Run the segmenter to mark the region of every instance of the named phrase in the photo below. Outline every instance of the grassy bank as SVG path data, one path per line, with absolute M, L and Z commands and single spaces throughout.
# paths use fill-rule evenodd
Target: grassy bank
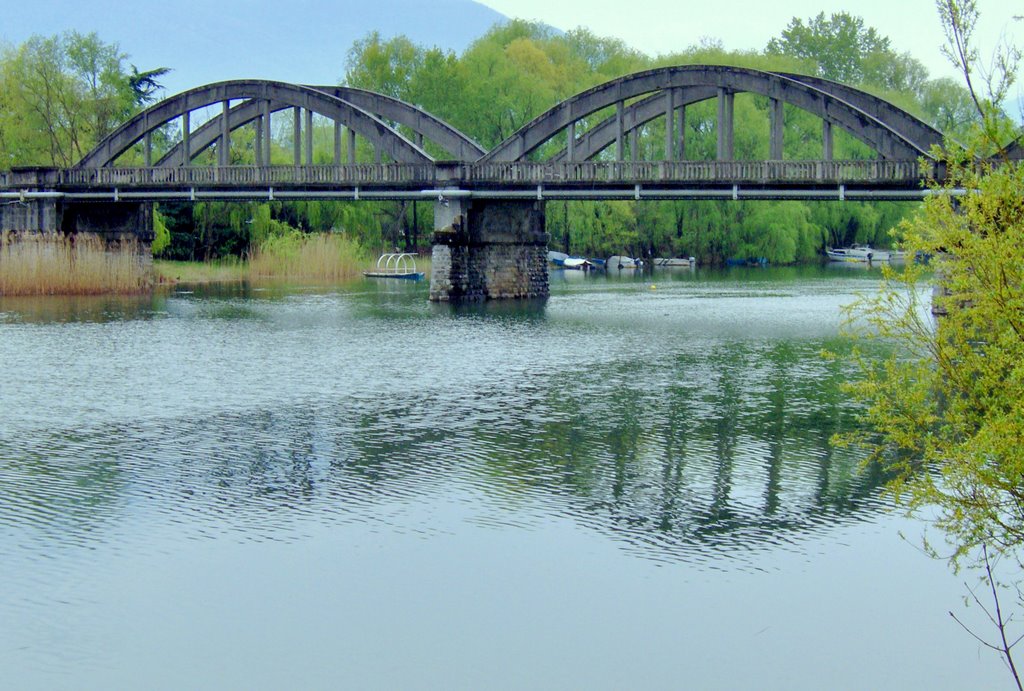
M 156 281 L 161 284 L 189 283 L 189 284 L 242 282 L 249 279 L 248 267 L 246 263 L 236 259 L 207 262 L 165 260 L 155 259 L 153 263 Z
M 110 247 L 99 237 L 82 234 L 72 237 L 55 234 L 23 233 L 3 233 L 0 237 L 0 295 L 74 295 L 129 294 L 144 292 L 152 286 L 153 275 L 148 258 L 140 254 L 138 245 L 133 241 L 126 241 Z

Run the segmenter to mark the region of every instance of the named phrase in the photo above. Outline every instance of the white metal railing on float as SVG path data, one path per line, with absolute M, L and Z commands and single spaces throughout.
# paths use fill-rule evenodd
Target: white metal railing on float
M 364 272 L 365 277 L 378 278 L 388 278 L 415 279 L 423 278 L 424 274 L 418 271 L 416 266 L 415 255 L 411 253 L 385 253 L 378 258 L 375 270 Z

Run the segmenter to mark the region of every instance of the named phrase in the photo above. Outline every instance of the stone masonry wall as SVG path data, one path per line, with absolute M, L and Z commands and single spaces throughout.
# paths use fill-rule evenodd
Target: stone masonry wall
M 542 202 L 496 201 L 473 202 L 454 200 L 437 215 L 438 219 L 448 224 L 435 230 L 430 291 L 430 299 L 436 301 L 473 301 L 490 299 L 547 298 L 549 291 L 546 257 L 548 237 L 544 229 L 544 215 Z

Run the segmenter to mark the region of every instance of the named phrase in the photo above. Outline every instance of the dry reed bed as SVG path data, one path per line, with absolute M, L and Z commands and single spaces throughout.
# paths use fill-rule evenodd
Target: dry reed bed
M 153 282 L 152 263 L 135 241 L 127 241 L 108 247 L 101 237 L 82 234 L 73 237 L 56 234 L 26 233 L 2 233 L 0 237 L 0 295 L 85 295 L 142 293 L 152 288 Z M 357 242 L 342 234 L 322 234 L 304 235 L 296 233 L 270 239 L 253 251 L 248 262 L 232 266 L 215 280 L 252 280 L 299 279 L 330 283 L 350 281 L 359 277 L 372 263 Z M 173 275 L 177 269 L 172 266 L 170 270 Z
M 101 237 L 83 234 L 68 236 L 56 234 L 6 232 L 0 235 L 0 295 L 59 295 L 135 294 L 149 290 L 152 285 L 152 274 L 148 258 L 142 255 L 138 243 L 128 240 L 109 247 Z
M 249 274 L 251 279 L 272 278 L 298 278 L 329 282 L 349 281 L 360 276 L 367 263 L 365 255 L 358 243 L 341 234 L 317 234 L 306 236 L 296 234 L 271 239 L 252 252 L 248 264 Z

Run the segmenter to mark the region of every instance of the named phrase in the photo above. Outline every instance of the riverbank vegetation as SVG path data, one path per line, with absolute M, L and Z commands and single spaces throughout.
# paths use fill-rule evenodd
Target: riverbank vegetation
M 372 260 L 358 238 L 337 229 L 348 220 L 343 207 L 307 201 L 290 205 L 249 203 L 233 204 L 204 202 L 193 205 L 166 205 L 155 216 L 156 238 L 153 245 L 155 255 L 178 263 L 161 267 L 183 269 L 183 264 L 199 260 L 217 267 L 219 274 L 254 280 L 292 278 L 325 282 L 350 280 L 360 275 Z M 304 223 L 309 225 L 329 223 L 334 232 L 305 232 L 295 226 Z M 185 270 L 194 277 L 198 275 L 195 269 Z
M 81 295 L 104 294 L 132 294 L 146 291 L 153 285 L 149 258 L 142 255 L 136 241 L 128 240 L 110 246 L 101 238 L 84 234 L 72 237 L 56 234 L 3 233 L 0 237 L 0 295 L 76 294 Z
M 356 279 L 371 263 L 364 250 L 344 234 L 306 234 L 292 230 L 268 238 L 244 258 L 230 256 L 207 262 L 158 259 L 153 260 L 132 240 L 108 245 L 104 238 L 83 234 L 74 235 L 27 233 L 5 233 L 0 236 L 0 296 L 131 294 L 145 292 L 155 284 L 299 281 L 330 284 Z
M 805 19 L 793 18 L 761 51 L 734 51 L 712 40 L 655 58 L 581 28 L 562 33 L 544 25 L 516 20 L 497 25 L 460 54 L 415 44 L 403 36 L 387 39 L 374 32 L 353 44 L 344 67 L 344 84 L 389 94 L 436 114 L 489 149 L 562 99 L 606 81 L 641 70 L 670 65 L 717 64 L 809 74 L 844 81 L 892 101 L 956 138 L 978 121 L 968 91 L 950 79 L 930 79 L 925 66 L 855 16 L 844 12 Z M 777 264 L 816 261 L 825 247 L 862 243 L 889 247 L 892 230 L 917 204 L 885 202 L 736 202 L 724 201 L 551 201 L 545 206 L 552 247 L 581 255 L 695 256 L 703 264 L 718 264 L 732 258 L 762 258 Z M 115 45 L 73 32 L 52 38 L 37 37 L 0 55 L 0 165 L 69 165 L 118 123 L 153 100 L 162 68 L 139 73 Z M 428 249 L 433 221 L 432 204 L 388 201 L 335 202 L 327 201 L 244 203 L 160 203 L 156 257 L 168 259 L 209 261 L 257 256 L 272 232 L 343 235 L 370 258 L 384 251 Z M 769 100 L 741 92 L 735 99 L 735 159 L 766 159 L 769 153 Z M 821 159 L 823 152 L 821 120 L 803 111 L 785 106 L 785 160 Z M 686 107 L 685 157 L 708 161 L 716 157 L 717 115 L 714 99 Z M 644 126 L 626 148 L 643 161 L 664 158 L 664 124 L 661 117 Z M 274 115 L 271 162 L 291 165 L 294 147 L 290 109 Z M 313 121 L 313 162 L 326 165 L 334 161 L 333 123 L 317 116 Z M 231 165 L 255 164 L 255 135 L 251 127 L 231 134 Z M 874 159 L 878 154 L 836 127 L 834 149 L 836 159 Z M 173 124 L 153 138 L 154 156 L 160 158 L 180 136 Z M 361 139 L 352 154 L 357 162 L 374 162 L 376 153 Z M 195 165 L 214 165 L 218 156 L 212 147 L 196 156 Z M 537 153 L 544 157 L 565 146 L 564 132 Z M 140 164 L 140 150 L 125 153 L 124 164 Z M 609 113 L 600 113 L 579 125 L 579 134 Z M 447 155 L 426 141 L 427 152 L 442 159 Z M 347 137 L 342 143 L 342 161 L 349 158 Z M 55 95 L 42 87 L 51 81 L 57 88 Z M 597 155 L 600 161 L 614 155 L 610 150 Z
M 255 249 L 248 263 L 249 276 L 254 279 L 276 278 L 303 279 L 324 282 L 346 281 L 360 276 L 366 262 L 365 254 L 359 245 L 343 234 L 324 233 L 306 236 L 297 231 L 269 238 Z
M 1001 153 L 1004 143 L 1024 137 L 1024 127 L 1007 121 L 999 108 L 1009 92 L 1022 51 L 1012 47 L 1003 48 L 985 91 L 971 83 L 977 58 L 971 33 L 978 13 L 973 2 L 941 0 L 955 64 L 964 72 L 980 121 L 963 145 L 950 141 L 943 157 L 950 178 L 901 226 L 906 251 L 933 258 L 929 268 L 910 262 L 899 272 L 888 270 L 882 292 L 851 307 L 851 314 L 861 318 L 857 337 L 889 339 L 901 346 L 881 368 L 874 358 L 861 362 L 865 378 L 848 389 L 869 405 L 864 416 L 869 429 L 843 439 L 867 445 L 877 456 L 887 458 L 901 473 L 897 490 L 907 493 L 913 505 L 934 505 L 944 510 L 939 522 L 953 540 L 956 559 L 972 553 L 984 542 L 992 553 L 1015 551 L 1024 545 L 1024 283 L 1024 166 Z M 918 472 L 930 466 L 941 470 L 940 475 Z
M 854 332 L 860 340 L 881 338 L 897 346 L 892 355 L 881 363 L 877 357 L 860 357 L 861 378 L 848 386 L 848 391 L 865 405 L 863 430 L 838 437 L 840 443 L 862 445 L 897 475 L 890 487 L 910 509 L 926 509 L 948 544 L 935 544 L 931 553 L 950 559 L 954 566 L 977 567 L 983 587 L 971 590 L 971 601 L 988 615 L 988 621 L 974 627 L 961 623 L 979 641 L 1002 656 L 1018 689 L 1023 688 L 1011 651 L 1020 639 L 1010 612 L 1024 608 L 1021 586 L 1021 551 L 1024 546 L 1024 174 L 1024 165 L 1006 156 L 1005 142 L 1020 142 L 1024 128 L 1007 121 L 1001 109 L 1012 85 L 1023 51 L 1008 44 L 997 49 L 992 69 L 981 79 L 973 33 L 979 12 L 971 0 L 941 0 L 938 4 L 949 42 L 946 54 L 963 74 L 979 122 L 961 144 L 948 139 L 944 159 L 949 179 L 901 226 L 906 251 L 933 258 L 934 274 L 911 262 L 901 273 L 889 272 L 882 293 L 851 308 L 861 327 Z
M 233 258 L 205 262 L 161 259 L 154 259 L 154 281 L 159 285 L 190 284 L 225 283 L 239 283 L 249 279 L 248 266 L 241 260 Z

